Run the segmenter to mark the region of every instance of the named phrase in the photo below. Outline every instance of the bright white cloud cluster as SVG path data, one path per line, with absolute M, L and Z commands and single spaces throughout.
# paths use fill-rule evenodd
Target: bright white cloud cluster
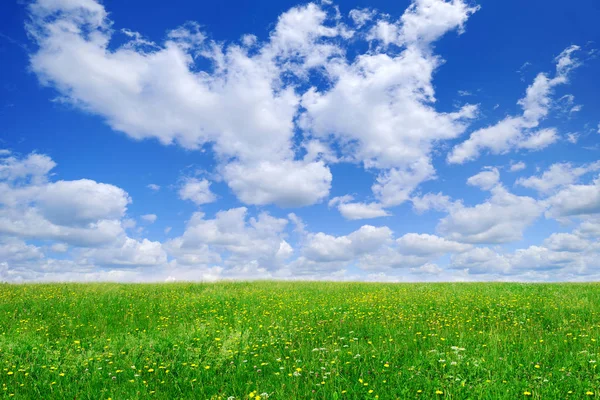
M 328 155 L 330 145 L 336 145 L 343 160 L 364 164 L 365 168 L 381 170 L 372 190 L 383 206 L 345 205 L 340 208 L 353 217 L 387 215 L 381 208 L 395 206 L 407 200 L 411 192 L 422 182 L 435 177 L 430 155 L 433 142 L 455 138 L 465 130 L 468 120 L 475 116 L 476 106 L 466 105 L 452 113 L 439 113 L 432 107 L 435 100 L 432 77 L 441 60 L 433 54 L 431 43 L 450 31 L 462 32 L 466 21 L 477 9 L 461 1 L 421 0 L 414 2 L 396 22 L 372 10 L 350 10 L 351 25 L 343 23 L 332 8 L 314 4 L 294 8 L 282 14 L 266 43 L 246 34 L 239 43 L 223 45 L 211 40 L 193 23 L 172 30 L 163 44 L 151 43 L 138 33 L 123 30 L 129 41 L 117 48 L 110 46 L 115 34 L 105 8 L 94 0 L 69 2 L 39 0 L 30 6 L 31 22 L 27 25 L 39 48 L 31 57 L 31 67 L 42 83 L 55 87 L 66 101 L 104 117 L 112 127 L 137 139 L 155 138 L 164 143 L 175 142 L 192 150 L 210 142 L 219 165 L 218 171 L 238 198 L 246 204 L 274 204 L 284 207 L 307 206 L 328 197 L 332 176 L 327 164 L 338 157 L 311 157 L 311 151 L 318 145 Z M 358 40 L 386 44 L 352 59 L 345 57 L 345 46 Z M 209 195 L 193 195 L 191 190 L 207 190 L 200 181 L 182 188 L 181 196 L 204 205 L 212 199 Z M 302 161 L 294 144 L 294 134 L 299 128 L 303 134 L 303 145 L 310 151 Z M 328 91 L 311 85 L 310 73 L 317 73 L 332 86 Z M 197 71 L 195 58 L 200 56 L 212 64 L 211 71 Z M 399 51 L 387 51 L 388 44 L 396 45 Z
M 568 107 L 568 116 L 582 109 L 569 94 L 554 100 L 555 88 L 567 84 L 574 69 L 580 65 L 577 45 L 570 46 L 556 57 L 554 73 L 538 73 L 517 104 L 523 110 L 477 130 L 470 127 L 480 116 L 480 105 L 457 102 L 450 111 L 437 109 L 434 76 L 444 61 L 436 52 L 435 42 L 448 33 L 462 34 L 479 7 L 462 0 L 415 0 L 397 19 L 373 9 L 353 9 L 345 16 L 329 3 L 300 5 L 281 14 L 264 41 L 249 33 L 233 43 L 215 41 L 194 22 L 168 31 L 163 43 L 153 43 L 141 34 L 127 29 L 116 31 L 105 7 L 97 0 L 36 0 L 28 6 L 30 17 L 26 29 L 38 47 L 30 55 L 31 69 L 42 83 L 56 90 L 61 101 L 102 117 L 112 128 L 138 140 L 151 138 L 191 150 L 209 150 L 216 167 L 202 178 L 187 177 L 175 185 L 176 196 L 199 207 L 181 227 L 159 227 L 169 238 L 161 241 L 142 237 L 163 222 L 162 212 L 131 216 L 132 197 L 122 188 L 88 179 L 65 180 L 51 174 L 57 164 L 45 154 L 16 155 L 0 149 L 0 280 L 195 280 L 275 278 L 290 279 L 439 280 L 501 279 L 549 280 L 599 276 L 596 261 L 600 255 L 600 162 L 558 162 L 532 176 L 521 176 L 531 161 L 485 167 L 460 183 L 484 199 L 475 204 L 439 191 L 422 193 L 425 182 L 438 179 L 437 158 L 456 165 L 490 154 L 540 150 L 560 140 L 559 128 L 545 125 L 554 110 Z M 314 232 L 297 215 L 277 216 L 277 208 L 305 207 L 326 201 L 348 221 L 379 218 L 340 233 Z M 373 177 L 369 194 L 348 194 L 331 198 L 334 164 L 345 163 L 363 169 Z M 411 205 L 418 218 L 429 212 L 441 215 L 429 232 L 394 231 L 383 223 L 404 221 L 396 211 Z M 531 246 L 508 251 L 503 244 L 515 244 L 539 219 L 558 220 L 569 232 L 554 232 Z M 243 205 L 222 210 L 218 182 L 223 182 Z M 170 183 L 148 184 L 146 191 L 157 197 L 169 194 Z
M 596 276 L 595 261 L 600 254 L 600 205 L 598 179 L 593 176 L 587 183 L 581 181 L 585 175 L 598 171 L 595 164 L 576 165 L 554 164 L 539 176 L 522 179 L 547 196 L 539 199 L 512 194 L 502 185 L 498 168 L 487 168 L 468 179 L 467 183 L 490 192 L 491 197 L 481 204 L 469 206 L 440 194 L 429 194 L 411 199 L 416 209 L 422 212 L 432 209 L 446 213 L 437 226 L 438 235 L 423 233 L 407 233 L 397 237 L 388 226 L 365 225 L 343 236 L 311 231 L 294 213 L 279 219 L 263 211 L 253 218 L 245 207 L 219 211 L 210 219 L 204 212 L 195 212 L 188 221 L 182 234 L 164 242 L 132 238 L 126 232 L 136 224 L 127 214 L 131 198 L 121 188 L 89 180 L 51 181 L 50 171 L 55 164 L 47 156 L 32 154 L 26 157 L 8 156 L 0 159 L 0 170 L 20 171 L 9 174 L 1 181 L 0 237 L 1 279 L 10 281 L 31 280 L 154 280 L 193 279 L 210 280 L 226 278 L 341 279 L 394 280 L 517 279 L 572 279 Z M 571 218 L 578 224 L 569 232 L 552 234 L 536 245 L 512 251 L 505 251 L 485 246 L 518 241 L 526 227 L 545 214 L 546 218 Z M 332 206 L 350 204 L 351 196 L 331 200 Z M 145 214 L 138 217 L 148 224 L 157 221 L 156 214 Z M 562 171 L 569 179 L 556 179 L 556 171 Z M 451 263 L 444 266 L 440 261 L 449 254 Z M 365 271 L 362 275 L 347 272 L 353 269 Z M 291 231 L 290 220 L 296 228 Z

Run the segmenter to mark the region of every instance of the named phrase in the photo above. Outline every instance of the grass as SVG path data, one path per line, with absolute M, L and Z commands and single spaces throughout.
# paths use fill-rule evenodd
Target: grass
M 598 371 L 600 320 L 600 284 L 393 284 L 270 282 L 243 283 L 126 285 L 122 284 L 68 284 L 0 285 L 0 398 L 71 399 L 250 399 L 345 399 L 439 399 L 600 398 L 600 376 Z

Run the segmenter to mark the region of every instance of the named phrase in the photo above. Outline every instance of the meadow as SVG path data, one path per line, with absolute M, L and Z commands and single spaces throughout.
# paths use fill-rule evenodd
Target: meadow
M 290 282 L 233 282 L 209 284 L 42 284 L 20 285 L 0 284 L 0 398 L 75 399 L 285 399 L 512 399 L 525 398 L 562 399 L 599 398 L 600 284 L 529 284 L 507 283 L 447 284 L 390 284 Z

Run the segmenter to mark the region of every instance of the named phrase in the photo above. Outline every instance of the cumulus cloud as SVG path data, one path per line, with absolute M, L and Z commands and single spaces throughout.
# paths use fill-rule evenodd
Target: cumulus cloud
M 429 210 L 442 211 L 448 211 L 454 204 L 450 197 L 441 193 L 428 193 L 424 195 L 416 196 L 412 197 L 411 201 L 413 205 L 413 209 L 418 213 L 422 213 Z
M 36 198 L 37 208 L 42 216 L 52 223 L 67 226 L 83 226 L 99 220 L 117 220 L 124 216 L 127 205 L 132 201 L 125 191 L 115 186 L 101 183 L 86 179 L 72 181 L 58 181 L 42 186 Z
M 1 195 L 0 200 L 0 260 L 6 264 L 6 276 L 12 280 L 45 279 L 69 279 L 81 277 L 103 266 L 134 267 L 157 266 L 167 263 L 167 257 L 160 242 L 132 239 L 126 235 L 125 229 L 129 226 L 126 217 L 127 206 L 132 202 L 130 196 L 121 188 L 87 179 L 69 181 L 63 180 L 52 182 L 50 172 L 56 164 L 46 155 L 31 154 L 21 158 L 14 156 L 4 160 L 4 173 L 0 178 Z M 71 258 L 61 259 L 50 259 L 43 248 L 27 242 L 43 243 L 51 252 L 68 254 Z M 146 215 L 145 220 L 155 219 L 156 215 Z
M 383 209 L 381 204 L 375 202 L 367 203 L 353 202 L 354 198 L 350 195 L 346 195 L 333 198 L 329 201 L 328 206 L 331 207 L 336 206 L 343 217 L 348 220 L 354 220 L 367 219 L 387 216 L 392 215 Z
M 223 175 L 238 198 L 246 204 L 263 205 L 272 203 L 282 207 L 298 207 L 317 203 L 328 195 L 332 179 L 332 174 L 322 161 L 306 163 L 298 161 L 288 161 L 277 163 L 263 161 L 253 165 L 245 165 L 237 163 L 231 163 L 224 167 Z
M 535 199 L 527 196 L 518 196 L 508 192 L 501 184 L 491 188 L 491 197 L 486 201 L 471 207 L 457 204 L 450 208 L 449 214 L 440 220 L 437 230 L 447 238 L 453 240 L 468 243 L 506 243 L 521 240 L 524 230 L 532 224 L 544 211 L 544 206 Z
M 397 246 L 400 253 L 407 255 L 428 256 L 437 255 L 441 255 L 445 253 L 460 253 L 469 250 L 472 246 L 468 244 L 465 244 L 452 241 L 433 235 L 427 234 L 408 233 L 396 240 Z
M 478 187 L 483 190 L 489 190 L 495 186 L 499 183 L 500 176 L 499 172 L 497 168 L 489 168 L 467 179 L 467 184 Z
M 317 203 L 327 197 L 333 179 L 327 163 L 338 161 L 338 156 L 329 151 L 317 151 L 314 144 L 334 142 L 343 160 L 362 164 L 367 168 L 381 170 L 372 191 L 386 208 L 407 201 L 411 192 L 422 182 L 436 177 L 430 158 L 433 142 L 457 138 L 476 114 L 476 106 L 466 104 L 454 112 L 436 112 L 432 75 L 443 60 L 433 53 L 432 43 L 450 31 L 461 33 L 467 20 L 479 8 L 468 6 L 464 1 L 416 0 L 396 22 L 373 10 L 357 9 L 349 12 L 351 24 L 345 24 L 332 6 L 311 4 L 292 8 L 280 15 L 267 41 L 261 43 L 252 35 L 245 35 L 240 43 L 220 43 L 213 41 L 194 22 L 172 29 L 163 43 L 151 43 L 139 33 L 124 29 L 125 44 L 115 45 L 116 35 L 104 6 L 93 0 L 82 2 L 52 2 L 40 0 L 29 5 L 31 19 L 26 28 L 39 47 L 31 56 L 31 67 L 42 83 L 56 89 L 64 101 L 103 117 L 111 127 L 136 139 L 154 138 L 165 144 L 174 142 L 192 150 L 211 144 L 220 175 L 242 202 L 255 205 L 274 204 L 286 207 L 298 207 Z M 401 51 L 389 51 L 383 46 L 377 46 L 355 58 L 346 57 L 346 48 L 356 41 L 401 45 Z M 332 87 L 329 91 L 311 86 L 310 74 L 317 74 Z M 298 132 L 308 152 L 301 162 L 294 137 Z M 211 66 L 205 70 L 199 69 L 202 64 Z
M 526 178 L 519 178 L 515 183 L 521 186 L 533 189 L 543 194 L 547 194 L 558 188 L 577 182 L 580 177 L 588 173 L 600 170 L 600 162 L 595 162 L 577 167 L 569 163 L 559 163 L 553 164 L 540 176 L 533 176 Z
M 478 8 L 462 0 L 414 0 L 399 18 L 371 9 L 353 9 L 346 18 L 327 2 L 297 6 L 281 14 L 264 41 L 249 33 L 234 42 L 219 42 L 192 21 L 165 33 L 163 42 L 152 42 L 139 33 L 125 28 L 117 31 L 103 4 L 97 0 L 31 1 L 27 31 L 38 47 L 30 55 L 30 67 L 42 84 L 55 90 L 61 102 L 100 116 L 109 126 L 137 140 L 151 139 L 193 150 L 209 150 L 215 165 L 211 180 L 225 183 L 240 202 L 259 208 L 236 207 L 209 214 L 196 212 L 163 243 L 141 237 L 143 230 L 127 212 L 132 200 L 123 188 L 89 179 L 66 180 L 53 177 L 54 161 L 46 155 L 34 153 L 24 156 L 0 149 L 0 280 L 213 280 L 231 278 L 370 280 L 451 279 L 545 279 L 593 273 L 600 234 L 600 164 L 557 163 L 539 175 L 518 178 L 516 185 L 534 190 L 538 198 L 516 195 L 502 185 L 498 168 L 487 167 L 467 180 L 467 184 L 489 192 L 487 199 L 476 205 L 438 192 L 420 193 L 422 183 L 438 179 L 434 159 L 449 142 L 459 139 L 479 113 L 478 105 L 459 103 L 452 109 L 438 109 L 433 77 L 444 61 L 436 52 L 435 42 L 448 33 L 461 34 Z M 539 73 L 517 103 L 523 111 L 473 132 L 447 154 L 447 162 L 458 164 L 489 154 L 540 150 L 559 140 L 558 129 L 542 125 L 556 108 L 553 97 L 556 87 L 567 84 L 572 70 L 581 64 L 575 56 L 579 46 L 571 46 L 556 57 L 554 74 Z M 344 236 L 312 231 L 294 212 L 283 218 L 263 210 L 262 206 L 301 207 L 327 202 L 333 181 L 332 164 L 354 163 L 372 175 L 371 195 L 360 201 L 349 195 L 328 200 L 348 221 L 392 216 L 391 208 L 409 202 L 416 213 L 433 210 L 444 214 L 434 233 L 408 232 L 397 238 L 388 226 L 365 225 Z M 569 233 L 554 233 L 536 245 L 509 251 L 503 244 L 520 240 L 525 230 L 544 213 L 546 217 L 579 224 Z M 179 197 L 200 206 L 217 200 L 209 179 L 187 178 L 177 188 Z M 562 99 L 571 114 L 578 110 L 569 94 Z M 510 162 L 510 172 L 524 170 L 525 162 Z M 138 217 L 149 224 L 157 221 L 156 213 Z M 151 182 L 146 187 L 156 193 L 161 187 Z
M 321 232 L 309 235 L 307 242 L 303 249 L 303 253 L 307 259 L 314 261 L 324 261 L 328 262 L 337 261 L 348 261 L 367 253 L 372 253 L 391 239 L 392 232 L 389 228 L 385 227 L 378 228 L 370 225 L 364 225 L 358 230 L 346 236 L 335 237 Z
M 522 170 L 526 168 L 526 164 L 524 162 L 520 161 L 519 162 L 511 163 L 510 168 L 509 167 L 510 172 L 516 172 Z
M 0 180 L 11 182 L 22 179 L 30 179 L 36 182 L 47 179 L 47 175 L 56 165 L 49 156 L 32 153 L 21 159 L 14 156 L 12 156 L 0 159 Z M 6 155 L 11 154 L 8 151 Z
M 547 201 L 549 208 L 545 216 L 554 218 L 576 216 L 600 213 L 600 176 L 588 184 L 572 184 L 565 187 L 552 196 Z
M 201 205 L 213 202 L 216 200 L 216 196 L 211 192 L 210 187 L 211 183 L 205 179 L 199 180 L 195 178 L 187 178 L 184 183 L 179 190 L 179 195 L 181 199 L 185 200 L 189 200 L 193 202 L 197 205 Z
M 165 243 L 168 252 L 174 256 L 176 263 L 188 265 L 201 264 L 208 264 L 223 261 L 225 265 L 231 267 L 241 263 L 258 262 L 262 267 L 273 268 L 286 259 L 293 251 L 285 240 L 284 228 L 289 224 L 287 219 L 275 218 L 266 213 L 262 213 L 256 218 L 247 218 L 247 208 L 241 207 L 224 211 L 220 211 L 216 214 L 214 219 L 206 219 L 203 212 L 195 212 L 187 224 L 184 233 L 179 237 L 170 240 Z M 222 252 L 229 254 L 224 260 L 221 256 Z
M 553 78 L 549 78 L 546 73 L 539 73 L 527 89 L 524 97 L 517 102 L 523 109 L 522 114 L 517 116 L 509 116 L 495 124 L 475 131 L 470 136 L 467 140 L 454 147 L 447 157 L 448 162 L 460 164 L 478 158 L 485 149 L 494 154 L 503 154 L 516 149 L 538 150 L 542 149 L 553 143 L 559 138 L 555 128 L 549 128 L 539 129 L 539 125 L 548 115 L 552 102 L 552 92 L 555 87 L 567 83 L 570 72 L 579 65 L 579 61 L 572 54 L 580 48 L 574 45 L 567 48 L 555 59 L 556 71 Z

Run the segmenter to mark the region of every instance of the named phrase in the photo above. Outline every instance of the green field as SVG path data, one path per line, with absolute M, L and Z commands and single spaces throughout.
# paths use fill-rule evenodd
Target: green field
M 441 398 L 449 399 L 600 398 L 600 376 L 596 361 L 600 361 L 600 284 L 388 284 L 257 282 L 247 283 L 126 285 L 122 284 L 72 284 L 0 285 L 0 327 L 1 397 L 49 399 L 266 399 L 388 399 Z

